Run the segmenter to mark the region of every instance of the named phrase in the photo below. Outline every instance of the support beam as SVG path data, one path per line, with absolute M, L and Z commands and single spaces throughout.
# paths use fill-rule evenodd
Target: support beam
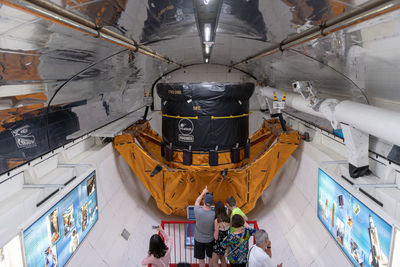
M 369 171 L 369 134 L 363 132 L 349 125 L 341 124 L 341 127 L 344 135 L 344 139 L 347 150 L 349 166 L 349 173 L 352 178 L 357 178 L 366 175 Z

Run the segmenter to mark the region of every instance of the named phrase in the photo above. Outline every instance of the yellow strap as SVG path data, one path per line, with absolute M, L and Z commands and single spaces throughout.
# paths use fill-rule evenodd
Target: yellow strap
M 212 116 L 211 115 L 211 119 L 230 119 L 242 117 L 249 116 L 249 113 L 246 114 L 238 115 L 220 116 L 222 117 Z
M 278 101 L 275 91 L 273 91 L 274 101 Z
M 230 119 L 243 117 L 248 116 L 251 112 L 249 113 L 238 115 L 220 116 L 211 116 L 211 119 Z M 172 118 L 183 119 L 198 119 L 198 116 L 193 117 L 175 116 L 159 113 L 164 117 Z
M 287 92 L 285 92 L 282 100 L 284 103 L 286 100 Z
M 181 119 L 198 119 L 198 116 L 192 117 L 187 117 L 181 116 L 177 115 L 179 116 L 175 116 L 164 114 L 161 115 L 164 117 L 172 118 Z

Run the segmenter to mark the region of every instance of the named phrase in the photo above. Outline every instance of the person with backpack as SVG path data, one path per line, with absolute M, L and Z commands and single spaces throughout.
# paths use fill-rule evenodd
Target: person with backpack
M 249 228 L 244 227 L 245 222 L 243 216 L 236 214 L 232 216 L 231 224 L 233 228 L 235 228 L 234 232 L 230 233 L 224 240 L 221 244 L 227 249 L 225 254 L 229 261 L 232 267 L 246 267 L 249 248 L 249 241 L 250 237 L 255 235 L 256 231 L 255 229 Z

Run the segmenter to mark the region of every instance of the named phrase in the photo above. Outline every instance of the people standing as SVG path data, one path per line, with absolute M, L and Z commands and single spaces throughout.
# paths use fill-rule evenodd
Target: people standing
M 205 254 L 209 259 L 210 265 L 208 266 L 213 267 L 211 262 L 214 240 L 214 221 L 215 213 L 211 210 L 211 206 L 213 202 L 213 194 L 208 192 L 207 185 L 202 192 L 196 200 L 194 210 L 196 220 L 195 231 L 194 240 L 195 238 L 194 251 L 194 257 L 199 260 L 199 267 L 205 267 Z M 203 206 L 200 206 L 201 201 L 204 196 L 204 202 Z
M 248 267 L 273 267 L 273 264 L 271 258 L 272 258 L 271 243 L 271 242 L 266 231 L 262 229 L 260 229 L 260 230 L 256 232 L 255 237 L 256 244 L 251 247 L 249 251 L 248 260 Z M 278 267 L 282 267 L 282 263 L 278 265 L 276 266 Z
M 234 232 L 229 234 L 221 244 L 228 250 L 226 255 L 232 267 L 245 267 L 247 262 L 248 248 L 248 242 L 251 236 L 253 236 L 256 232 L 256 230 L 249 228 L 245 228 L 244 225 L 245 223 L 243 217 L 237 214 L 232 216 L 231 225 L 235 228 Z
M 225 205 L 219 201 L 215 203 L 215 209 L 214 232 L 214 236 L 215 242 L 213 247 L 212 262 L 213 266 L 218 266 L 218 260 L 222 261 L 221 262 L 221 267 L 226 267 L 227 265 L 225 258 L 225 248 L 221 244 L 221 243 L 229 233 L 230 220 L 226 212 Z
M 169 266 L 171 249 L 172 247 L 172 241 L 168 234 L 160 227 L 155 229 L 160 232 L 165 241 L 165 243 L 162 239 L 158 234 L 154 234 L 150 239 L 149 246 L 148 256 L 142 260 L 142 265 L 146 265 L 150 264 L 157 267 L 165 267 Z
M 246 215 L 243 213 L 241 209 L 236 206 L 236 200 L 233 196 L 229 196 L 226 200 L 228 209 L 231 210 L 230 220 L 232 221 L 232 217 L 237 214 L 243 217 L 245 224 L 248 219 Z M 231 227 L 229 231 L 230 233 L 234 232 L 235 229 L 231 226 Z M 248 225 L 245 226 L 249 227 Z

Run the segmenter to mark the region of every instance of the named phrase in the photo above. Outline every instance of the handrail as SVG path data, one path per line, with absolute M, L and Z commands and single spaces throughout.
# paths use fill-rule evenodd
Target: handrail
M 171 259 L 170 266 L 174 266 L 180 262 L 187 262 L 196 266 L 197 262 L 198 263 L 193 254 L 194 236 L 194 227 L 197 221 L 193 220 L 175 220 L 169 221 L 161 220 L 161 227 L 170 237 L 173 241 L 173 246 L 171 249 Z M 259 230 L 257 221 L 247 221 L 248 224 L 254 226 L 254 229 Z M 255 243 L 254 237 L 253 242 Z

